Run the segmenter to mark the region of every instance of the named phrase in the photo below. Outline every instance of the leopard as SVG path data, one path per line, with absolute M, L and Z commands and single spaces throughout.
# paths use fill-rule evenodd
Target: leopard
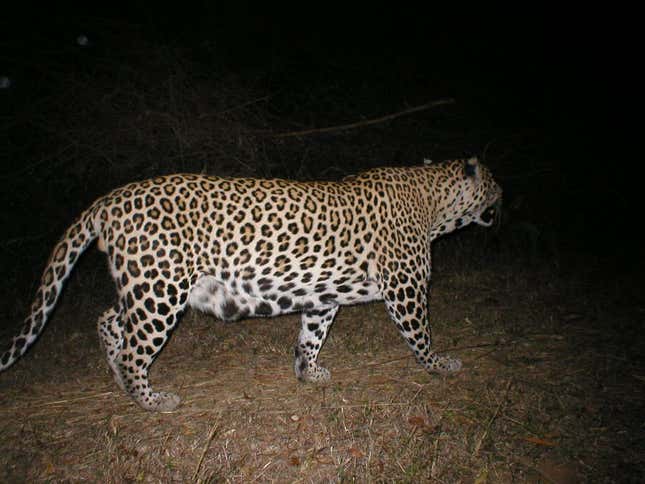
M 299 381 L 323 384 L 330 379 L 330 372 L 317 361 L 339 307 L 382 300 L 389 316 L 420 365 L 430 372 L 448 376 L 463 368 L 460 359 L 433 351 L 428 313 L 432 242 L 438 237 L 473 223 L 486 227 L 493 225 L 501 203 L 502 189 L 486 166 L 475 157 L 422 165 L 375 168 L 334 181 L 296 181 L 281 179 L 216 177 L 204 174 L 171 174 L 131 183 L 100 197 L 75 219 L 52 249 L 27 317 L 6 351 L 0 357 L 0 372 L 8 369 L 32 346 L 42 332 L 79 257 L 94 242 L 105 255 L 117 294 L 116 303 L 98 318 L 97 327 L 100 342 L 117 385 L 146 411 L 171 412 L 181 403 L 179 395 L 154 390 L 149 381 L 149 370 L 188 307 L 228 321 L 300 312 L 301 326 L 294 348 L 294 372 Z

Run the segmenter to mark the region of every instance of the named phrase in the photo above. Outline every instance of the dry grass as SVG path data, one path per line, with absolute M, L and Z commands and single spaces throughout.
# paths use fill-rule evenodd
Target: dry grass
M 84 320 L 102 308 L 80 311 L 79 306 L 91 304 L 81 280 L 75 278 L 67 292 L 80 291 L 80 298 L 66 299 L 41 341 L 19 365 L 0 377 L 0 427 L 0 481 L 19 481 L 268 482 L 386 481 L 421 482 L 636 482 L 643 479 L 642 407 L 644 371 L 633 358 L 643 346 L 612 329 L 630 327 L 630 309 L 617 310 L 609 304 L 597 304 L 599 295 L 590 288 L 554 278 L 552 274 L 503 269 L 437 276 L 432 300 L 437 348 L 462 358 L 466 369 L 455 377 L 445 379 L 427 374 L 414 361 L 380 304 L 342 309 L 320 358 L 332 372 L 332 382 L 324 387 L 298 384 L 291 369 L 291 350 L 298 328 L 297 315 L 227 325 L 190 311 L 152 371 L 153 382 L 158 388 L 176 390 L 183 398 L 182 407 L 170 414 L 144 413 L 115 387 L 101 358 L 93 328 Z

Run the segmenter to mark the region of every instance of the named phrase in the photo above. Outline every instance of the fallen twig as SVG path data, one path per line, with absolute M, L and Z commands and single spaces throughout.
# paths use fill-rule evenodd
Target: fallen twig
M 71 398 L 45 402 L 40 404 L 32 405 L 31 408 L 35 408 L 55 405 L 72 403 L 84 400 L 100 398 L 114 394 L 114 391 L 106 391 L 108 392 L 103 392 L 95 394 Z
M 452 98 L 446 98 L 410 108 L 394 113 L 376 118 L 356 122 L 342 125 L 333 126 L 322 128 L 315 128 L 303 130 L 286 132 L 272 135 L 277 138 L 283 138 L 301 136 L 339 131 L 357 128 L 380 123 L 394 119 L 403 116 L 429 109 L 437 106 L 451 104 L 456 101 Z
M 230 107 L 221 111 L 213 113 L 203 113 L 198 116 L 199 119 L 203 119 L 211 117 L 216 117 L 231 112 L 235 110 L 242 109 L 251 105 L 259 103 L 268 100 L 274 95 L 270 94 L 254 99 L 248 101 L 238 105 Z
M 504 394 L 499 403 L 494 413 L 489 420 L 485 429 L 475 446 L 474 455 L 477 456 L 482 445 L 489 432 L 491 427 L 493 423 L 496 419 L 499 414 L 501 409 L 505 402 L 513 380 L 512 378 L 508 380 Z
M 192 481 L 195 482 L 202 465 L 203 461 L 213 439 L 219 429 L 219 419 L 218 419 L 212 426 L 205 444 L 200 457 L 192 478 Z

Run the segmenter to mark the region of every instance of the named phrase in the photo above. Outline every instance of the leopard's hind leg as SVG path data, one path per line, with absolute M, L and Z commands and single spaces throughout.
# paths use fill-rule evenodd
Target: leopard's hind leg
M 127 308 L 123 314 L 123 339 L 121 348 L 116 358 L 116 364 L 121 378 L 126 390 L 139 406 L 150 411 L 172 411 L 180 404 L 180 397 L 172 393 L 154 391 L 148 380 L 149 369 L 168 340 L 187 302 L 190 283 L 186 278 L 165 286 L 166 297 L 160 297 L 149 284 L 134 285 L 132 291 L 124 290 L 122 294 L 123 300 L 121 307 Z
M 324 382 L 330 379 L 330 372 L 325 368 L 319 366 L 317 361 L 319 352 L 324 344 L 331 325 L 338 310 L 339 306 L 328 307 L 308 310 L 302 313 L 301 320 L 301 329 L 299 334 L 298 341 L 294 349 L 295 357 L 294 368 L 298 380 L 318 383 Z
M 101 345 L 106 355 L 107 362 L 113 372 L 114 378 L 118 386 L 124 391 L 125 388 L 117 362 L 117 357 L 121 349 L 123 341 L 123 326 L 118 307 L 113 307 L 104 312 L 99 318 L 97 322 L 97 328 Z

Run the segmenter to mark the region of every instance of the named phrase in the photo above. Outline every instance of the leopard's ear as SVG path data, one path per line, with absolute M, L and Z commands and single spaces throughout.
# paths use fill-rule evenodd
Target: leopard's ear
M 465 175 L 468 177 L 475 177 L 478 175 L 479 167 L 479 162 L 477 157 L 471 157 L 465 161 L 464 168 Z

